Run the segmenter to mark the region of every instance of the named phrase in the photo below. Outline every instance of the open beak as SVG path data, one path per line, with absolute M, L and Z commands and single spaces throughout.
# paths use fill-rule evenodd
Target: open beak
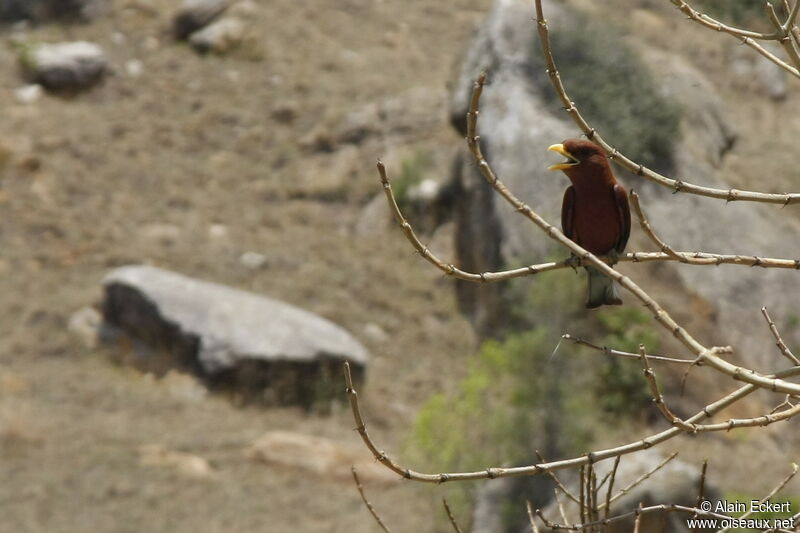
M 548 147 L 548 150 L 556 152 L 564 156 L 567 160 L 561 163 L 555 164 L 548 167 L 548 170 L 564 170 L 577 165 L 581 163 L 564 148 L 563 144 L 555 144 Z

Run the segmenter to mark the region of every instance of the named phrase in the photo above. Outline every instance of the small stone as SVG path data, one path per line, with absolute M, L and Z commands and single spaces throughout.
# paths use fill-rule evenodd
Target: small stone
M 220 224 L 213 224 L 209 226 L 208 233 L 209 238 L 214 239 L 222 239 L 228 237 L 228 229 L 226 225 Z
M 15 89 L 15 96 L 19 102 L 26 104 L 31 104 L 37 101 L 41 98 L 43 91 L 42 86 L 38 84 L 31 84 Z
M 152 223 L 144 226 L 141 231 L 142 234 L 146 239 L 151 240 L 163 245 L 170 245 L 175 243 L 181 236 L 182 230 L 177 226 L 172 224 L 162 223 Z
M 160 42 L 158 38 L 154 36 L 149 36 L 143 40 L 143 44 L 144 50 L 152 52 L 158 50 L 160 47 Z
M 192 454 L 170 450 L 161 445 L 155 444 L 142 446 L 139 450 L 140 456 L 140 464 L 143 466 L 168 468 L 188 477 L 199 478 L 208 478 L 213 474 L 212 469 L 209 463 L 205 458 Z
M 298 112 L 296 102 L 284 102 L 273 107 L 271 114 L 272 118 L 278 122 L 286 124 L 292 122 L 296 119 Z
M 142 75 L 144 66 L 142 61 L 137 59 L 133 59 L 125 62 L 125 70 L 128 76 L 135 78 Z
M 228 0 L 184 0 L 173 18 L 173 30 L 175 37 L 182 40 L 186 39 L 193 33 L 209 24 L 219 16 L 228 6 Z
M 369 323 L 364 326 L 364 334 L 372 340 L 376 342 L 384 342 L 389 339 L 389 335 L 387 333 L 382 327 L 377 324 L 373 323 Z
M 203 401 L 208 395 L 208 389 L 201 384 L 198 380 L 191 376 L 175 370 L 170 370 L 159 382 L 165 387 L 171 396 L 187 403 L 197 403 Z
M 212 52 L 216 54 L 225 54 L 241 44 L 244 37 L 245 29 L 245 25 L 239 18 L 227 17 L 218 20 L 199 30 L 191 34 L 189 38 L 189 42 L 195 50 L 201 53 L 207 53 Z
M 252 460 L 303 471 L 326 479 L 343 480 L 352 479 L 351 466 L 356 468 L 362 480 L 377 483 L 393 483 L 398 477 L 375 460 L 367 449 L 360 446 L 335 442 L 329 439 L 293 432 L 276 430 L 266 433 L 253 444 L 246 452 L 246 456 Z
M 239 259 L 241 264 L 247 268 L 251 270 L 255 270 L 260 269 L 266 265 L 269 259 L 264 255 L 256 252 L 249 251 L 242 254 Z

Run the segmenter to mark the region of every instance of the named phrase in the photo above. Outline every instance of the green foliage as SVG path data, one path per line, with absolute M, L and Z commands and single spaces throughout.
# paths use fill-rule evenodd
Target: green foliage
M 674 140 L 679 138 L 681 108 L 675 100 L 662 94 L 638 55 L 627 45 L 619 28 L 610 28 L 607 19 L 600 22 L 590 17 L 571 14 L 577 20 L 569 26 L 554 28 L 551 34 L 552 48 L 563 80 L 571 96 L 588 120 L 621 150 L 646 165 L 661 170 L 671 169 Z M 544 62 L 538 49 L 532 53 L 534 77 L 542 92 L 552 105 L 561 105 L 550 85 L 549 78 L 544 73 Z
M 651 398 L 649 389 L 642 375 L 641 366 L 615 357 L 606 360 L 601 368 L 600 377 L 595 389 L 599 404 L 602 410 L 610 414 L 632 414 L 640 412 L 650 403 Z M 620 307 L 601 312 L 596 316 L 607 333 L 603 340 L 603 344 L 621 350 L 637 353 L 639 344 L 643 344 L 649 352 L 656 352 L 659 348 L 659 339 L 649 316 L 640 309 L 632 307 Z
M 538 328 L 532 331 L 511 335 L 503 341 L 491 340 L 484 343 L 479 352 L 468 360 L 468 373 L 453 395 L 436 394 L 427 401 L 418 415 L 415 426 L 415 442 L 422 450 L 426 458 L 438 469 L 479 469 L 491 464 L 513 464 L 532 458 L 534 448 L 544 444 L 540 437 L 549 402 L 547 396 L 552 390 L 552 377 L 548 371 L 548 360 L 553 348 L 552 336 L 546 328 Z
M 415 152 L 413 156 L 405 158 L 401 161 L 400 169 L 399 173 L 392 183 L 392 188 L 399 207 L 404 211 L 410 207 L 410 203 L 408 194 L 410 189 L 424 180 L 429 169 L 432 163 L 432 157 L 430 153 L 426 151 L 422 150 Z

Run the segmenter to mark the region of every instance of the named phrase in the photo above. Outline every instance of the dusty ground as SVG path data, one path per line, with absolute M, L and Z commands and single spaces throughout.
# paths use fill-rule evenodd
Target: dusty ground
M 470 328 L 456 313 L 451 285 L 414 255 L 397 230 L 378 219 L 362 220 L 362 210 L 379 190 L 373 160 L 382 156 L 394 168 L 427 153 L 425 172 L 444 174 L 459 140 L 446 123 L 446 88 L 460 51 L 491 1 L 261 0 L 250 20 L 255 40 L 227 58 L 201 57 L 164 34 L 173 1 L 127 0 L 90 25 L 48 25 L 24 32 L 33 40 L 88 39 L 105 46 L 118 72 L 101 87 L 73 99 L 46 97 L 32 105 L 16 103 L 12 91 L 21 84 L 7 29 L 0 55 L 0 145 L 7 154 L 0 199 L 0 532 L 151 531 L 375 531 L 350 482 L 257 463 L 246 458 L 243 451 L 266 430 L 285 429 L 356 443 L 349 414 L 341 410 L 326 418 L 291 409 L 237 408 L 223 397 L 187 398 L 180 387 L 112 365 L 102 350 L 88 350 L 65 332 L 71 312 L 99 299 L 99 280 L 111 267 L 134 262 L 146 262 L 276 297 L 326 316 L 353 332 L 374 354 L 364 399 L 374 436 L 390 450 L 401 451 L 416 409 L 432 391 L 450 388 L 463 370 L 459 362 L 476 347 Z M 434 531 L 438 526 L 438 499 L 449 488 L 413 486 L 398 481 L 370 489 L 371 498 L 396 531 Z M 345 144 L 338 134 L 349 113 L 389 99 L 420 106 L 409 124 L 379 124 L 357 144 Z M 209 459 L 214 474 L 201 480 L 164 467 L 142 467 L 140 448 L 154 443 Z M 796 89 L 789 100 L 756 108 L 740 107 L 734 118 L 757 139 L 798 102 Z M 748 183 L 748 156 L 765 144 L 747 140 L 731 163 L 737 186 Z M 697 64 L 721 71 L 716 54 L 728 44 L 718 35 L 703 35 L 719 42 L 697 57 Z M 264 269 L 248 270 L 238 260 L 248 250 L 267 256 Z M 758 99 L 752 90 L 725 83 L 727 98 Z M 776 142 L 787 151 L 800 127 L 795 121 Z M 124 64 L 135 58 L 144 63 L 141 77 L 128 76 Z M 440 250 L 449 251 L 447 227 L 432 239 Z M 690 42 L 664 37 L 664 45 L 693 50 Z M 372 323 L 387 332 L 386 341 L 368 334 Z M 680 23 L 670 23 L 669 36 Z
M 111 267 L 133 262 L 146 262 L 280 298 L 335 320 L 361 339 L 374 355 L 365 397 L 376 436 L 399 448 L 418 404 L 459 370 L 453 363 L 474 348 L 470 329 L 456 313 L 450 286 L 419 261 L 392 227 L 353 232 L 361 209 L 379 190 L 373 164 L 378 155 L 392 161 L 395 143 L 413 154 L 416 146 L 441 152 L 430 171 L 444 171 L 456 139 L 445 122 L 444 86 L 457 55 L 489 1 L 465 1 L 448 8 L 437 2 L 260 2 L 251 21 L 256 41 L 228 58 L 200 57 L 164 33 L 173 2 L 117 2 L 112 12 L 89 25 L 39 27 L 26 33 L 34 40 L 88 39 L 104 45 L 119 73 L 99 88 L 74 99 L 46 97 L 30 106 L 16 103 L 12 91 L 21 84 L 7 32 L 0 58 L 1 112 L 0 143 L 11 154 L 2 182 L 0 366 L 0 531 L 373 531 L 351 482 L 258 464 L 244 458 L 244 450 L 266 430 L 289 429 L 356 443 L 347 412 L 319 418 L 293 409 L 241 409 L 220 398 L 192 401 L 179 398 L 166 384 L 110 364 L 100 351 L 88 351 L 64 332 L 71 312 L 99 299 L 99 280 Z M 359 146 L 320 151 L 312 139 L 328 135 L 347 111 L 389 98 L 415 87 L 430 88 L 440 96 L 429 110 L 434 128 L 394 135 L 390 146 L 380 134 Z M 429 523 L 426 490 L 397 483 L 374 492 L 388 519 L 413 531 Z M 140 446 L 156 443 L 211 460 L 214 476 L 200 481 L 165 468 L 140 466 Z M 268 266 L 255 272 L 240 265 L 239 256 L 248 250 L 267 255 Z M 368 324 L 380 325 L 389 339 L 381 342 L 363 333 Z M 144 73 L 137 78 L 126 75 L 125 62 L 142 60 Z

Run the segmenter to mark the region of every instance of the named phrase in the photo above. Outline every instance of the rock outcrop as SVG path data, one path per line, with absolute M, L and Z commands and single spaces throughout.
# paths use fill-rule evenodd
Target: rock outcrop
M 349 360 L 356 379 L 363 379 L 368 357 L 366 349 L 346 331 L 323 318 L 283 302 L 221 285 L 198 280 L 151 266 L 125 266 L 111 272 L 104 280 L 105 293 L 103 314 L 106 324 L 146 345 L 142 364 L 163 362 L 164 357 L 153 357 L 166 354 L 167 366 L 188 369 L 205 378 L 210 384 L 233 388 L 247 397 L 277 403 L 294 403 L 309 407 L 320 401 L 342 396 L 341 365 Z
M 463 134 L 473 81 L 485 69 L 490 80 L 482 96 L 478 129 L 484 152 L 498 176 L 514 193 L 552 223 L 558 225 L 562 194 L 569 182 L 561 175 L 546 171 L 553 160 L 546 146 L 581 133 L 558 105 L 547 105 L 535 77 L 547 75 L 531 58 L 540 52 L 531 3 L 515 0 L 499 0 L 470 45 L 452 95 L 451 122 Z M 658 232 L 677 249 L 792 258 L 800 255 L 795 229 L 775 207 L 746 202 L 732 203 L 674 192 L 617 169 L 617 175 L 626 186 L 639 192 L 645 210 Z M 775 357 L 754 330 L 765 326 L 757 320 L 760 306 L 768 305 L 780 314 L 792 304 L 786 297 L 797 285 L 797 272 L 724 266 L 707 268 L 671 264 L 663 265 L 679 283 L 674 289 L 698 296 L 714 305 L 716 321 L 725 327 L 716 338 L 704 341 L 731 343 L 747 364 L 760 366 Z M 468 154 L 462 152 L 455 166 L 457 239 L 459 265 L 475 273 L 543 260 L 554 244 L 492 191 Z M 709 80 L 685 60 L 638 42 L 637 47 L 646 64 L 659 66 L 650 70 L 660 88 L 678 102 L 682 108 L 681 137 L 675 145 L 673 177 L 719 188 L 729 187 L 717 166 L 735 139 L 725 115 L 724 107 Z M 459 284 L 459 302 L 482 334 L 489 334 L 505 319 L 500 285 L 473 285 Z M 543 2 L 549 24 L 553 31 L 572 22 L 558 2 Z M 653 246 L 640 239 L 650 251 Z

